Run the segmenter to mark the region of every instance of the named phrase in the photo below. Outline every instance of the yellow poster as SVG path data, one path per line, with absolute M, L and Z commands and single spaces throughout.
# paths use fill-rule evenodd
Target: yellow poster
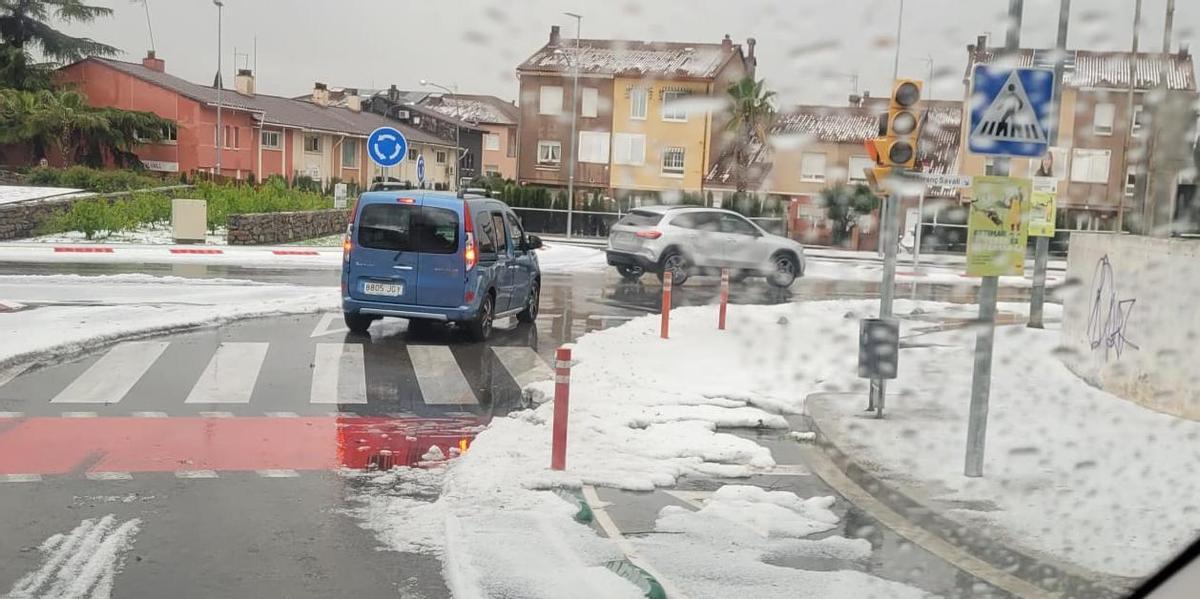
M 992 176 L 977 176 L 972 179 L 972 198 L 968 220 L 967 250 L 966 254 L 967 276 L 980 276 L 1023 275 L 1028 228 L 1028 214 L 1032 192 L 1032 185 L 1030 179 Z
M 1032 237 L 1053 237 L 1055 233 L 1057 180 L 1049 177 L 1033 177 L 1032 184 L 1031 204 L 1028 228 L 1028 235 Z

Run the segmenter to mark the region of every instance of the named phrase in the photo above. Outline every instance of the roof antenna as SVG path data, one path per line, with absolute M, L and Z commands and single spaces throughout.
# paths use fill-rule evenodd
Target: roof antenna
M 150 44 L 150 49 L 152 52 L 156 51 L 155 43 L 150 14 L 149 9 L 149 0 L 132 0 L 136 3 L 140 3 L 143 5 L 145 14 Z

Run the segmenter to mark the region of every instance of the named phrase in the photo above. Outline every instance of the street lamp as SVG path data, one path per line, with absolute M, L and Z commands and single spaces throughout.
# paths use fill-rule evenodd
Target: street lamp
M 577 112 L 579 68 L 578 60 L 582 15 L 570 12 L 562 13 L 575 19 L 577 26 L 575 40 L 575 51 L 573 57 L 567 57 L 573 71 L 573 84 L 571 112 L 571 138 L 569 146 L 571 150 L 568 172 L 567 238 L 573 237 L 572 217 L 573 215 L 574 197 L 575 167 L 577 159 L 578 142 L 576 130 L 577 124 Z M 559 49 L 554 52 L 559 55 L 568 56 Z
M 460 179 L 462 157 L 460 143 L 460 128 L 457 122 L 455 122 L 455 152 L 456 158 L 455 177 Z M 422 79 L 419 85 L 434 87 L 453 95 L 457 95 L 457 84 L 452 82 L 452 88 Z M 456 182 L 455 189 L 457 190 L 459 186 Z
M 218 9 L 218 65 L 216 85 L 217 89 L 217 119 L 215 140 L 216 144 L 215 167 L 215 175 L 219 176 L 221 172 L 223 137 L 222 109 L 223 91 L 223 82 L 221 77 L 222 71 L 222 60 L 221 62 L 222 48 L 221 38 L 222 30 L 222 10 L 224 5 L 222 0 L 211 0 Z

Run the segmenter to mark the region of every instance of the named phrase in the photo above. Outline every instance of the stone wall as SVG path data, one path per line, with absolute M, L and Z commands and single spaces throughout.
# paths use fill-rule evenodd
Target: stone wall
M 56 212 L 69 210 L 74 202 L 83 200 L 96 201 L 96 195 L 90 195 L 83 197 L 23 202 L 19 203 L 0 205 L 0 240 L 9 240 L 26 238 L 34 236 L 37 228 L 52 217 Z
M 228 215 L 227 220 L 227 242 L 231 245 L 265 245 L 285 243 L 330 235 L 344 232 L 349 219 L 350 209 L 330 209 L 315 211 Z
M 1200 240 L 1150 238 L 1141 236 L 1078 232 L 1072 235 L 1068 258 L 1067 279 L 1071 285 L 1064 293 L 1064 320 L 1061 333 L 1062 358 L 1074 372 L 1096 386 L 1157 411 L 1200 421 L 1200 368 L 1195 360 L 1200 351 Z

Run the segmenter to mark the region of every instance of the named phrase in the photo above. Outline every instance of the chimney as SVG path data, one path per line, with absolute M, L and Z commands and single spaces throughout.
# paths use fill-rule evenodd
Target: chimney
M 392 84 L 389 89 L 387 93 L 387 99 L 392 103 L 398 103 L 399 99 L 399 91 L 395 84 Z
M 362 108 L 362 100 L 357 89 L 351 88 L 346 88 L 344 91 L 344 95 L 347 108 L 353 112 L 361 112 Z
M 252 97 L 255 95 L 255 80 L 252 71 L 248 69 L 238 69 L 235 76 L 235 91 L 239 94 Z
M 988 39 L 988 35 L 978 35 L 975 47 L 976 52 L 983 51 L 987 49 Z
M 752 37 L 747 39 L 747 47 L 748 45 L 747 58 L 750 59 L 755 64 L 757 64 L 755 57 L 755 47 L 757 42 L 755 38 Z
M 158 72 L 165 72 L 165 60 L 156 57 L 155 51 L 150 50 L 142 61 L 142 65 L 146 68 Z
M 312 94 L 312 101 L 313 103 L 323 107 L 328 106 L 329 102 L 329 91 L 327 85 L 321 82 L 315 82 Z
M 560 34 L 560 27 L 557 25 L 553 25 L 551 28 L 548 45 L 554 47 L 559 46 L 561 37 Z
M 1188 43 L 1184 42 L 1180 44 L 1178 51 L 1178 56 L 1180 60 L 1185 59 L 1189 56 L 1190 52 L 1190 48 Z
M 722 40 L 721 44 L 723 52 L 732 52 L 732 42 L 731 38 L 729 34 L 725 34 Z

